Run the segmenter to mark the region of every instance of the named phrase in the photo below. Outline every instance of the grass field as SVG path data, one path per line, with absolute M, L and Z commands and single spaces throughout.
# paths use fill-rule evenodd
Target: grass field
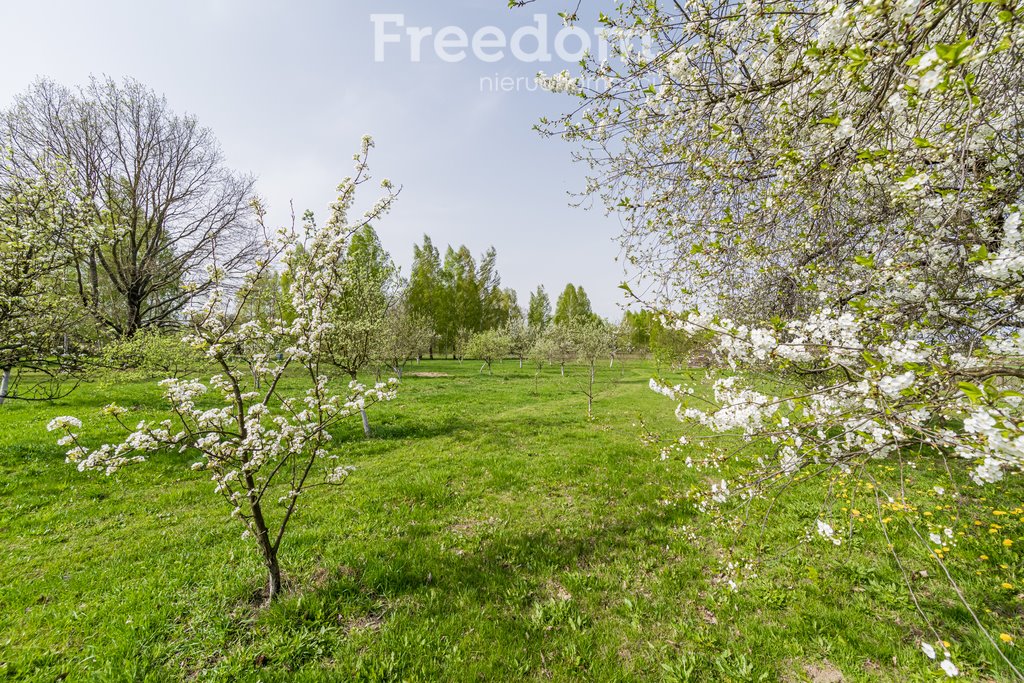
M 337 436 L 343 459 L 358 468 L 343 490 L 311 494 L 283 544 L 286 596 L 266 609 L 256 599 L 264 579 L 259 561 L 205 478 L 188 472 L 189 455 L 163 455 L 111 477 L 75 471 L 44 426 L 56 415 L 77 415 L 87 424 L 82 435 L 92 445 L 118 436 L 99 409 L 112 401 L 154 417 L 164 405 L 153 382 L 124 383 L 115 378 L 88 385 L 56 404 L 9 404 L 0 411 L 0 676 L 15 680 L 415 681 L 458 680 L 758 681 L 937 680 L 945 675 L 920 652 L 921 638 L 933 640 L 911 604 L 902 576 L 870 518 L 874 503 L 854 479 L 836 494 L 863 520 L 849 544 L 799 543 L 819 516 L 820 500 L 799 487 L 779 502 L 763 530 L 758 507 L 747 511 L 752 525 L 739 534 L 697 512 L 686 492 L 708 480 L 679 456 L 662 461 L 659 450 L 679 434 L 672 404 L 646 388 L 653 367 L 603 368 L 593 421 L 586 420 L 586 398 L 575 390 L 575 377 L 548 370 L 536 386 L 532 373 L 506 360 L 490 376 L 477 374 L 478 364 L 438 361 L 409 366 L 408 372 L 446 373 L 448 377 L 405 377 L 397 400 L 371 413 L 376 436 L 366 441 L 355 421 Z M 991 489 L 985 499 L 935 499 L 934 516 L 955 519 L 959 542 L 946 558 L 964 579 L 963 589 L 987 627 L 1024 640 L 1019 549 L 1024 542 L 1019 489 Z M 966 680 L 1009 680 L 1010 671 L 974 625 L 933 562 L 904 535 L 895 540 L 924 611 L 935 620 Z M 1024 664 L 1017 645 L 1000 645 L 1018 667 Z

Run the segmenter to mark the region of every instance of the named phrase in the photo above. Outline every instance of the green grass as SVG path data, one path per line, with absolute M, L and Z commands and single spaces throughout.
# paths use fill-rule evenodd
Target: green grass
M 603 368 L 593 421 L 586 420 L 586 398 L 554 370 L 546 371 L 535 393 L 533 375 L 510 361 L 496 366 L 494 376 L 477 375 L 478 364 L 436 361 L 409 367 L 409 372 L 448 372 L 449 378 L 406 378 L 396 401 L 372 411 L 375 438 L 364 440 L 355 422 L 337 436 L 343 462 L 359 468 L 342 490 L 312 493 L 291 526 L 282 550 L 287 595 L 268 609 L 257 604 L 264 577 L 255 553 L 206 479 L 190 472 L 188 455 L 166 454 L 109 478 L 69 467 L 45 424 L 56 415 L 74 414 L 87 423 L 83 435 L 91 444 L 118 438 L 100 408 L 114 401 L 152 418 L 164 407 L 154 383 L 93 383 L 55 404 L 9 404 L 0 411 L 0 676 L 15 680 L 420 681 L 444 680 L 671 681 L 822 680 L 840 670 L 848 680 L 938 681 L 943 675 L 918 649 L 926 627 L 911 605 L 900 572 L 870 520 L 843 546 L 799 542 L 820 514 L 820 492 L 800 486 L 780 501 L 762 530 L 763 506 L 739 511 L 751 524 L 740 534 L 698 511 L 686 492 L 709 481 L 709 474 L 687 467 L 681 454 L 663 461 L 659 451 L 679 434 L 672 404 L 647 389 L 651 367 Z M 1020 524 L 1020 487 L 992 490 L 1009 515 L 986 519 L 995 502 L 977 499 L 951 510 L 936 502 L 935 518 L 954 515 L 962 535 L 949 557 L 986 626 L 1024 639 L 1021 596 L 999 584 L 1017 585 L 1024 524 Z M 920 602 L 947 640 L 967 680 L 1005 680 L 1010 675 L 923 551 L 912 547 L 903 535 L 898 543 L 908 571 L 929 573 L 913 581 Z M 837 504 L 872 512 L 869 492 L 854 478 L 839 484 Z M 1004 649 L 1020 668 L 1024 663 L 1015 644 Z

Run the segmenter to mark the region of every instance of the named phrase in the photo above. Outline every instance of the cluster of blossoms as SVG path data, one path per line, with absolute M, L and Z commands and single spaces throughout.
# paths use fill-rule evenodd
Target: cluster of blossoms
M 580 92 L 581 88 L 578 80 L 570 75 L 569 71 L 563 71 L 556 74 L 548 75 L 543 72 L 538 73 L 536 79 L 539 86 L 550 92 L 557 93 L 576 94 Z
M 698 423 L 718 433 L 740 430 L 748 439 L 762 434 L 779 447 L 782 470 L 793 475 L 804 461 L 842 463 L 862 455 L 878 458 L 917 445 L 952 454 L 974 463 L 973 479 L 979 484 L 998 482 L 1006 472 L 1019 472 L 1024 466 L 1024 418 L 1021 413 L 1021 398 L 1013 383 L 986 382 L 979 384 L 967 381 L 1024 362 L 1024 354 L 1006 342 L 981 346 L 968 358 L 947 344 L 917 339 L 879 340 L 879 331 L 852 314 L 843 314 L 825 326 L 820 315 L 807 321 L 792 321 L 781 328 L 754 328 L 701 314 L 671 323 L 688 332 L 712 331 L 715 335 L 716 350 L 731 367 L 769 367 L 779 371 L 816 372 L 831 377 L 799 395 L 763 393 L 742 385 L 736 377 L 720 379 L 714 383 L 714 400 L 709 410 L 686 405 L 693 402 L 693 390 L 652 381 L 653 389 L 680 402 L 677 413 L 681 419 Z
M 81 470 L 101 470 L 111 475 L 127 465 L 144 461 L 148 453 L 173 450 L 199 455 L 191 470 L 209 473 L 216 493 L 222 495 L 245 528 L 245 538 L 253 538 L 269 570 L 269 597 L 274 597 L 280 589 L 280 572 L 277 555 L 283 535 L 302 495 L 314 487 L 343 484 L 353 469 L 339 463 L 331 432 L 340 422 L 396 395 L 396 378 L 369 387 L 354 381 L 337 388 L 325 372 L 324 339 L 330 331 L 329 310 L 349 285 L 339 266 L 351 234 L 387 213 L 397 195 L 388 181 L 382 183 L 386 194 L 357 221 L 347 220 L 359 186 L 368 180 L 366 161 L 372 142 L 367 137 L 356 159 L 356 174 L 342 183 L 328 223 L 321 228 L 307 220 L 303 248 L 294 230 L 279 232 L 279 242 L 271 247 L 284 256 L 295 286 L 286 311 L 253 322 L 241 318 L 260 278 L 273 261 L 262 262 L 231 295 L 227 286 L 219 287 L 189 310 L 190 330 L 184 339 L 220 371 L 206 382 L 188 378 L 171 378 L 160 383 L 175 418 L 159 422 L 141 422 L 132 429 L 125 421 L 126 409 L 111 405 L 104 411 L 130 433 L 120 444 L 88 449 L 79 441 L 80 420 L 68 416 L 51 421 L 49 430 L 63 432 L 62 445 L 73 445 L 66 457 Z M 281 383 L 289 368 L 308 381 L 305 391 L 298 396 L 282 393 Z M 276 519 L 271 519 L 266 503 L 272 495 L 285 509 Z M 210 277 L 223 281 L 231 275 L 213 270 Z

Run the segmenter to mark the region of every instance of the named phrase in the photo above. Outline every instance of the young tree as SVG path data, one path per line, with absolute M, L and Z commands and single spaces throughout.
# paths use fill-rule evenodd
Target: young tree
M 119 337 L 129 337 L 143 327 L 176 325 L 186 303 L 215 289 L 216 281 L 208 269 L 215 263 L 223 271 L 234 275 L 246 271 L 257 258 L 264 241 L 257 235 L 250 206 L 254 180 L 228 170 L 213 134 L 192 117 L 173 114 L 163 98 L 137 81 L 94 80 L 77 92 L 47 80 L 36 81 L 0 119 L 22 175 L 38 176 L 46 159 L 62 159 L 75 177 L 70 191 L 76 206 L 93 224 L 94 239 L 75 242 L 75 287 L 83 305 L 106 328 Z
M 572 340 L 576 355 L 576 360 L 587 368 L 587 373 L 584 380 L 580 381 L 581 391 L 588 397 L 588 418 L 593 418 L 593 402 L 595 394 L 596 371 L 597 363 L 612 353 L 612 336 L 613 332 L 603 321 L 595 320 L 571 325 L 567 330 L 568 334 Z
M 349 215 L 358 189 L 368 178 L 366 159 L 373 142 L 365 137 L 354 175 L 339 186 L 339 197 L 332 206 L 330 219 L 322 228 L 309 221 L 305 227 L 309 242 L 301 260 L 296 258 L 299 236 L 294 229 L 282 232 L 277 251 L 284 254 L 296 286 L 292 287 L 295 318 L 290 324 L 281 319 L 240 323 L 238 300 L 244 302 L 253 292 L 254 277 L 248 277 L 234 297 L 217 287 L 190 313 L 188 341 L 221 370 L 205 384 L 195 379 L 172 379 L 161 382 L 175 417 L 161 422 L 144 421 L 131 430 L 126 410 L 112 404 L 105 409 L 131 434 L 120 444 L 89 449 L 78 432 L 83 423 L 75 417 L 59 417 L 50 422 L 48 429 L 65 433 L 59 443 L 72 446 L 66 457 L 81 470 L 98 470 L 110 475 L 157 452 L 190 452 L 198 458 L 191 469 L 211 474 L 216 493 L 222 496 L 258 552 L 267 570 L 267 600 L 272 601 L 281 593 L 280 545 L 300 502 L 315 488 L 342 485 L 353 468 L 338 464 L 339 456 L 330 433 L 336 425 L 375 403 L 395 397 L 394 380 L 368 389 L 353 381 L 341 394 L 328 376 L 325 349 L 332 311 L 351 283 L 338 264 L 345 257 L 351 236 L 388 212 L 396 196 L 389 181 L 382 181 L 385 193 L 361 219 L 350 223 Z M 283 349 L 282 354 L 262 354 L 242 364 L 230 350 L 239 343 Z M 280 381 L 291 368 L 297 371 L 292 375 L 306 384 L 305 392 L 297 397 L 283 392 Z M 250 369 L 250 364 L 263 379 L 264 389 L 256 392 L 249 383 Z M 219 407 L 209 408 L 197 406 L 204 393 L 217 394 Z M 257 264 L 257 274 L 271 267 L 269 261 Z
M 404 367 L 408 361 L 419 356 L 430 347 L 434 336 L 433 329 L 427 320 L 413 313 L 406 294 L 388 309 L 386 316 L 379 345 L 376 350 L 377 361 L 385 365 L 397 373 L 398 379 L 402 379 Z
M 466 349 L 466 355 L 483 361 L 480 372 L 486 368 L 489 374 L 492 374 L 492 365 L 494 361 L 503 359 L 509 353 L 509 339 L 499 330 L 489 330 L 475 334 L 470 340 Z
M 680 402 L 680 415 L 714 432 L 741 430 L 752 443 L 767 443 L 776 456 L 751 455 L 739 480 L 710 493 L 707 505 L 784 488 L 805 477 L 828 487 L 838 472 L 858 472 L 869 478 L 894 458 L 929 474 L 957 479 L 967 474 L 984 486 L 1024 468 L 1024 424 L 1016 384 L 1024 375 L 1024 242 L 1020 233 L 1024 198 L 1024 57 L 1020 3 L 934 2 L 743 4 L 698 0 L 684 5 L 630 0 L 605 20 L 612 32 L 644 27 L 648 50 L 622 44 L 608 61 L 587 60 L 578 79 L 567 73 L 542 79 L 548 87 L 575 95 L 572 112 L 548 129 L 579 142 L 594 174 L 589 184 L 624 219 L 623 247 L 646 280 L 662 285 L 667 297 L 650 303 L 676 327 L 713 332 L 721 357 L 737 367 L 766 367 L 804 376 L 797 389 L 770 392 L 736 377 L 717 383 L 715 407 L 704 409 L 681 387 L 654 386 Z M 899 491 L 873 490 L 909 505 L 931 494 L 902 484 Z M 841 541 L 824 511 L 812 530 L 832 543 Z M 731 321 L 724 312 L 741 309 L 746 323 Z M 989 637 L 1007 667 L 1023 676 Z M 754 310 L 734 305 L 754 296 Z M 688 307 L 704 310 L 680 317 Z
M 130 338 L 118 339 L 106 343 L 102 349 L 101 362 L 106 367 L 116 370 L 123 380 L 151 379 L 156 376 L 178 378 L 190 375 L 207 366 L 206 358 L 188 345 L 182 343 L 180 334 L 165 332 L 152 328 L 140 331 Z M 254 379 L 257 389 L 260 378 L 257 374 Z M 265 317 L 258 320 L 262 322 L 273 318 Z M 244 322 L 243 316 L 238 317 Z
M 527 316 L 527 323 L 529 328 L 534 334 L 538 334 L 544 331 L 551 322 L 552 318 L 550 298 L 541 284 L 535 292 L 531 293 Z
M 549 364 L 556 355 L 556 351 L 552 335 L 545 333 L 536 336 L 529 351 L 529 358 L 535 369 L 535 386 L 534 393 L 537 393 L 538 389 L 539 379 L 544 369 L 545 365 Z
M 554 324 L 547 328 L 538 339 L 538 348 L 546 351 L 548 363 L 559 365 L 561 376 L 565 377 L 565 367 L 575 356 L 576 350 L 571 325 L 564 325 Z
M 469 343 L 474 334 L 465 328 L 459 328 L 454 334 L 452 342 L 452 349 L 453 359 L 457 359 L 461 364 L 466 356 Z
M 604 323 L 608 326 L 609 350 L 610 359 L 609 366 L 610 368 L 614 367 L 615 360 L 621 355 L 630 354 L 637 350 L 632 342 L 633 330 L 624 323 L 617 325 L 611 325 Z
M 332 267 L 338 270 L 346 285 L 343 291 L 333 299 L 329 317 L 330 331 L 326 333 L 324 341 L 325 357 L 354 381 L 358 380 L 358 373 L 372 362 L 383 338 L 389 309 L 396 296 L 398 271 L 382 246 L 372 226 L 366 224 L 351 236 L 343 259 Z M 366 411 L 361 412 L 366 437 L 372 436 Z
M 52 398 L 62 393 L 63 381 L 78 366 L 68 342 L 81 315 L 67 276 L 77 242 L 86 238 L 82 217 L 65 199 L 69 180 L 60 169 L 44 168 L 44 175 L 23 178 L 7 157 L 0 158 L 0 406 L 9 398 Z M 47 381 L 20 391 L 15 391 L 22 368 L 46 377 Z
M 513 356 L 519 360 L 519 367 L 522 368 L 525 360 L 529 354 L 534 342 L 535 336 L 531 330 L 524 322 L 523 318 L 520 316 L 507 323 L 509 324 L 503 329 L 503 334 L 508 342 L 508 350 Z

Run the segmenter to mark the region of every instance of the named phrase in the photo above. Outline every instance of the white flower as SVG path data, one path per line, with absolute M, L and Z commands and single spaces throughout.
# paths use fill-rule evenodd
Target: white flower
M 901 93 L 893 93 L 887 100 L 889 106 L 897 113 L 903 111 L 906 107 L 907 103 Z
M 71 429 L 69 428 L 79 429 L 83 426 L 80 420 L 71 416 L 60 416 L 51 420 L 47 426 L 47 431 L 52 432 L 61 429 Z
M 819 535 L 827 540 L 829 540 L 835 545 L 841 545 L 841 540 L 835 536 L 835 532 L 832 526 L 823 520 L 817 520 L 817 530 Z
M 955 677 L 959 675 L 959 670 L 953 662 L 949 659 L 945 659 L 940 665 L 948 677 Z
M 921 646 L 922 650 L 927 657 L 934 660 L 936 657 L 936 652 L 934 648 L 930 643 L 922 642 Z
M 851 138 L 855 133 L 855 128 L 851 118 L 845 117 L 839 124 L 835 130 L 833 136 L 837 141 L 841 141 Z
M 941 77 L 938 69 L 933 69 L 924 74 L 920 79 L 918 89 L 922 94 L 926 93 L 933 89 L 939 84 Z
M 908 372 L 895 377 L 886 376 L 881 379 L 878 385 L 880 391 L 891 398 L 895 398 L 899 396 L 901 392 L 913 386 L 916 376 L 914 372 Z

